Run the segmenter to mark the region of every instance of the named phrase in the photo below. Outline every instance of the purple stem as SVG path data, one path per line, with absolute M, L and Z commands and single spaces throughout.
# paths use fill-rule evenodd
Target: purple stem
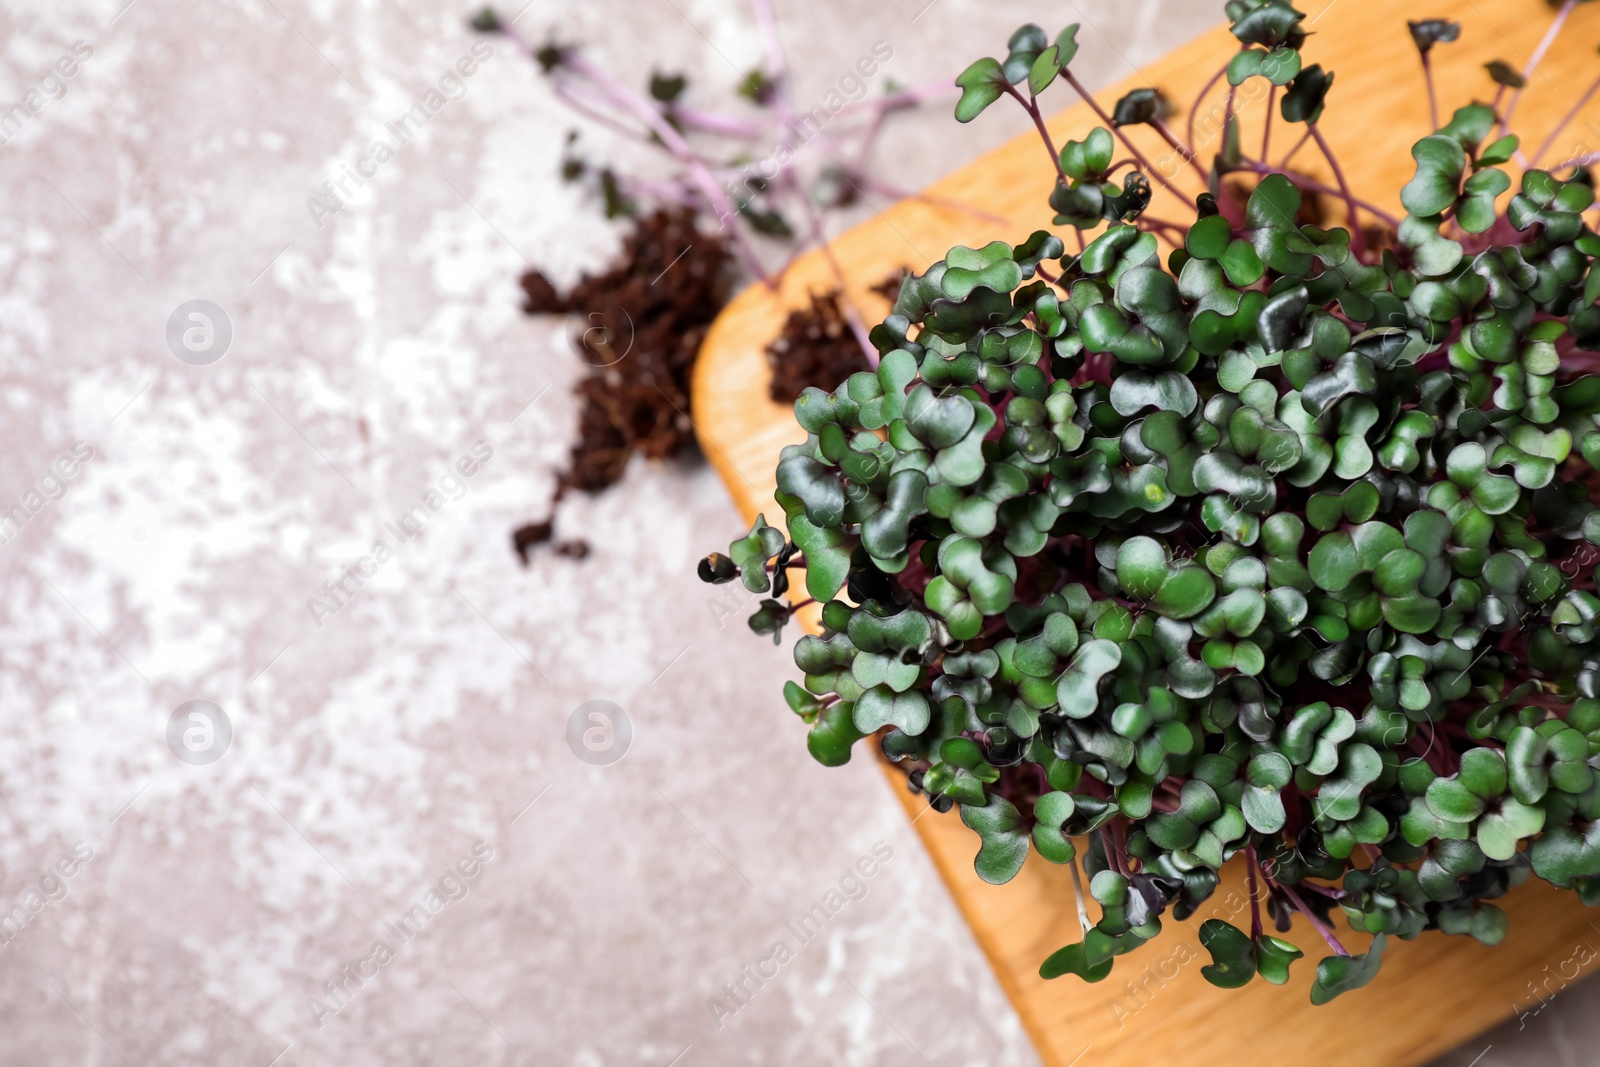
M 1293 157 L 1297 154 L 1301 147 L 1311 139 L 1309 123 L 1307 130 L 1278 164 L 1279 168 L 1286 168 Z
M 1571 123 L 1578 113 L 1589 101 L 1600 88 L 1600 77 L 1596 80 L 1551 131 L 1532 157 L 1529 166 L 1536 166 L 1545 153 L 1552 145 L 1562 130 Z
M 1187 143 L 1192 144 L 1196 143 L 1195 132 L 1195 119 L 1206 96 L 1214 85 L 1223 77 L 1228 67 L 1224 64 L 1201 89 L 1192 106 L 1186 122 Z M 1230 100 L 1232 91 L 1230 86 Z
M 1579 0 L 1565 0 L 1544 36 L 1540 41 L 1523 72 L 1524 86 L 1513 91 L 1504 116 L 1500 123 L 1500 132 L 1503 136 L 1506 132 L 1526 84 L 1531 81 L 1532 77 L 1543 57 L 1554 42 L 1565 22 Z
M 1308 131 L 1316 142 L 1329 163 L 1346 204 L 1350 224 L 1353 253 L 1359 260 L 1365 251 L 1365 241 L 1357 212 L 1357 204 L 1343 172 L 1326 140 L 1315 122 L 1308 124 Z
M 1232 128 L 1235 118 L 1235 103 L 1237 86 L 1230 86 L 1225 105 L 1225 115 L 1222 130 L 1222 152 L 1226 153 Z
M 865 109 L 894 110 L 918 105 L 941 96 L 954 95 L 954 84 L 947 80 L 940 80 L 891 93 L 879 98 L 846 103 L 838 112 L 840 116 Z
M 826 240 L 821 221 L 805 191 L 799 188 L 798 179 L 790 172 L 788 180 L 797 193 L 807 216 L 812 238 L 823 254 L 839 287 L 846 319 L 870 367 L 875 370 L 878 366 L 880 357 L 848 295 L 849 290 L 843 273 Z
M 614 103 L 645 123 L 660 140 L 664 147 L 689 169 L 691 175 L 711 209 L 727 222 L 727 228 L 745 265 L 758 279 L 771 286 L 771 279 L 743 238 L 735 224 L 738 212 L 723 189 L 719 187 L 705 163 L 663 116 L 659 109 L 628 89 L 606 72 L 575 51 L 569 51 L 561 61 L 576 74 L 594 83 L 607 93 Z M 532 55 L 531 44 L 509 27 L 503 32 Z
M 1269 89 L 1269 94 L 1267 105 L 1260 154 L 1260 158 L 1265 162 L 1269 156 L 1269 147 L 1277 85 L 1273 83 Z
M 1197 160 L 1197 153 L 1186 143 L 1180 142 L 1172 133 L 1165 123 L 1158 118 L 1153 118 L 1150 124 L 1172 149 L 1177 152 L 1195 171 L 1203 181 L 1208 179 L 1207 173 L 1199 164 Z
M 1332 929 L 1320 920 L 1306 905 L 1292 887 L 1281 882 L 1276 884 L 1327 943 L 1338 955 L 1347 957 L 1351 954 L 1339 942 Z
M 1562 161 L 1562 166 L 1573 167 L 1581 167 L 1589 165 L 1596 162 L 1600 162 L 1600 152 L 1592 152 L 1576 157 Z
M 1343 196 L 1339 190 L 1297 174 L 1293 174 L 1278 167 L 1271 166 L 1250 160 L 1242 160 L 1237 168 L 1259 174 L 1283 174 L 1302 187 L 1331 196 Z M 1358 198 L 1352 198 L 1353 203 L 1367 212 L 1397 228 L 1400 221 L 1391 214 L 1376 206 Z
M 1069 179 L 1063 168 L 1059 157 L 1035 100 L 1024 98 L 1012 85 L 1006 84 L 1005 91 L 1021 104 L 1031 117 L 1037 130 L 1040 135 L 1049 154 L 1060 181 L 1065 184 Z
M 1436 131 L 1439 127 L 1439 122 L 1436 90 L 1429 51 L 1423 50 L 1420 55 L 1428 96 L 1430 120 L 1429 132 Z
M 1067 81 L 1074 89 L 1091 107 L 1103 123 L 1113 132 L 1145 170 L 1153 178 L 1192 209 L 1197 209 L 1195 201 L 1173 185 L 1151 165 L 1149 161 L 1143 154 L 1128 138 L 1121 128 L 1115 125 L 1093 96 L 1082 84 L 1071 71 L 1067 70 L 1063 72 Z
M 753 0 L 756 20 L 761 30 L 771 69 L 771 79 L 780 92 L 786 92 L 787 67 L 776 20 L 769 0 Z
M 669 112 L 684 125 L 710 133 L 739 138 L 757 137 L 762 135 L 772 123 L 757 120 L 743 119 L 675 104 L 669 106 Z
M 637 130 L 596 109 L 587 101 L 582 98 L 561 79 L 557 77 L 552 84 L 556 95 L 568 106 L 580 114 L 593 121 L 640 143 L 649 145 L 653 144 L 651 138 Z

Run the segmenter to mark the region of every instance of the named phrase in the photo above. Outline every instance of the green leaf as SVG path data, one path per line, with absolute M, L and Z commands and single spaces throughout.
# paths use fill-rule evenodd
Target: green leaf
M 1035 849 L 1049 862 L 1061 864 L 1071 862 L 1077 850 L 1062 832 L 1063 825 L 1075 814 L 1076 806 L 1071 794 L 1061 791 L 1053 791 L 1040 796 L 1034 805 L 1034 816 L 1037 821 L 1032 831 L 1032 838 Z
M 1077 53 L 1078 45 L 1076 37 L 1080 25 L 1075 23 L 1069 25 L 1058 34 L 1055 43 L 1058 54 L 1057 58 L 1061 69 L 1064 73 Z
M 807 735 L 807 748 L 813 758 L 823 765 L 830 767 L 840 766 L 849 762 L 852 745 L 865 735 L 854 726 L 852 705 L 846 702 L 838 702 L 818 712 L 818 717 Z
M 1028 23 L 1017 29 L 1008 41 L 1008 56 L 1003 65 L 1003 74 L 1009 83 L 1016 84 L 1028 77 L 1038 58 L 1048 47 L 1048 39 L 1044 30 L 1035 24 Z
M 1380 967 L 1382 953 L 1387 943 L 1387 935 L 1380 933 L 1375 936 L 1368 953 L 1352 956 L 1335 956 L 1326 958 L 1319 962 L 1311 993 L 1311 1002 L 1315 1005 L 1325 1004 L 1342 994 L 1366 985 L 1376 976 Z
M 970 122 L 1004 94 L 1007 81 L 1005 72 L 998 60 L 985 56 L 970 65 L 956 78 L 956 85 L 963 90 L 954 110 L 957 121 L 964 123 Z
M 1061 69 L 1058 59 L 1058 46 L 1052 46 L 1040 53 L 1030 69 L 1028 79 L 1030 94 L 1036 96 L 1043 92 L 1056 78 Z
M 1291 943 L 1269 935 L 1262 935 L 1257 946 L 1257 971 L 1266 981 L 1278 985 L 1285 985 L 1289 978 L 1290 964 L 1303 956 L 1303 951 Z
M 1459 141 L 1449 136 L 1434 134 L 1423 138 L 1414 144 L 1411 151 L 1417 165 L 1415 175 L 1401 190 L 1400 201 L 1409 214 L 1420 217 L 1437 215 L 1454 205 L 1460 190 L 1461 179 L 1467 164 L 1466 154 Z
M 895 692 L 889 685 L 879 684 L 867 689 L 855 704 L 854 725 L 866 736 L 886 726 L 895 726 L 908 735 L 917 735 L 926 730 L 931 720 L 931 710 L 927 699 L 921 691 Z
M 1320 65 L 1314 64 L 1303 68 L 1295 78 L 1281 101 L 1280 111 L 1283 119 L 1288 122 L 1316 123 L 1321 116 L 1328 93 L 1334 81 L 1334 73 L 1324 72 Z
M 1098 930 L 1090 929 L 1083 942 L 1070 944 L 1051 954 L 1039 967 L 1039 977 L 1048 980 L 1071 974 L 1091 983 L 1101 981 L 1111 973 L 1114 962 L 1109 945 L 1111 939 Z
M 1241 987 L 1249 983 L 1256 973 L 1256 947 L 1250 937 L 1223 920 L 1211 919 L 1203 923 L 1199 932 L 1200 943 L 1211 955 L 1212 963 L 1201 967 L 1201 975 L 1213 985 L 1228 989 Z
M 985 881 L 995 885 L 1007 883 L 1020 871 L 1029 851 L 1029 835 L 1021 828 L 1022 818 L 1016 807 L 1002 797 L 990 794 L 982 806 L 961 804 L 961 818 L 966 825 L 979 833 L 982 843 L 974 864 L 977 874 Z
M 1083 718 L 1093 714 L 1099 706 L 1098 688 L 1102 678 L 1116 668 L 1121 661 L 1121 648 L 1115 641 L 1095 639 L 1081 645 L 1068 668 L 1057 683 L 1056 695 L 1063 714 L 1076 718 Z

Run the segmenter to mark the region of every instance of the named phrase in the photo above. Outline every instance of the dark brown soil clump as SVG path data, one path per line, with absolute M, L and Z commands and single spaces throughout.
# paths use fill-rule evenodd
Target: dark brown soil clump
M 677 456 L 692 444 L 689 377 L 706 330 L 728 299 L 731 256 L 722 238 L 698 230 L 693 212 L 661 210 L 638 220 L 614 263 L 602 273 L 586 275 L 564 295 L 540 271 L 530 270 L 521 280 L 528 314 L 566 314 L 580 317 L 575 351 L 593 369 L 574 387 L 581 404 L 576 438 L 566 468 L 560 471 L 552 504 L 574 489 L 595 493 L 619 481 L 634 453 L 657 461 Z M 513 534 L 513 546 L 525 563 L 530 549 L 553 538 L 553 521 L 525 525 Z M 585 553 L 576 541 L 559 544 L 562 554 L 580 558 Z

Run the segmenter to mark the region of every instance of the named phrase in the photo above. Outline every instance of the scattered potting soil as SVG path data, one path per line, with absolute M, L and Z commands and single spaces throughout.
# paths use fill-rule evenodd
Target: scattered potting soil
M 661 210 L 637 220 L 614 263 L 602 273 L 585 275 L 567 293 L 561 293 L 542 272 L 531 270 L 521 280 L 527 313 L 581 315 L 574 350 L 593 369 L 574 387 L 581 403 L 577 433 L 566 468 L 559 472 L 552 506 L 573 489 L 596 493 L 619 481 L 634 453 L 657 460 L 679 456 L 692 442 L 689 387 L 690 372 L 706 329 L 728 300 L 732 257 L 722 238 L 697 228 L 694 212 Z M 531 548 L 553 540 L 554 519 L 524 526 L 513 533 L 513 547 L 525 564 Z M 573 541 L 556 543 L 561 554 L 580 559 L 588 553 L 585 543 Z
M 532 549 L 551 540 L 554 530 L 554 522 L 546 521 L 525 524 L 512 532 L 513 548 L 522 563 L 526 565 Z
M 602 273 L 586 275 L 564 294 L 540 271 L 531 269 L 521 278 L 525 313 L 581 316 L 574 350 L 592 369 L 574 388 L 581 402 L 577 433 L 566 468 L 559 472 L 551 509 L 572 489 L 596 493 L 619 481 L 634 453 L 663 460 L 682 454 L 693 442 L 689 385 L 693 364 L 708 326 L 728 301 L 732 256 L 722 239 L 699 230 L 693 212 L 661 210 L 637 220 L 615 262 Z M 835 291 L 812 296 L 810 307 L 793 312 L 766 354 L 773 369 L 771 393 L 778 401 L 791 404 L 808 385 L 833 390 L 852 373 L 869 368 Z M 514 529 L 511 544 L 524 566 L 539 545 L 573 560 L 587 557 L 591 547 L 582 539 L 556 540 L 553 517 Z M 892 302 L 905 275 L 901 270 L 873 289 Z
M 534 547 L 553 541 L 554 522 L 527 523 L 513 531 L 513 547 L 522 563 L 527 565 L 529 554 Z M 573 559 L 585 559 L 592 549 L 586 539 L 556 541 L 551 548 L 556 554 Z
M 579 357 L 593 369 L 575 388 L 583 402 L 578 439 L 573 445 L 568 468 L 559 475 L 556 499 L 572 488 L 593 492 L 615 484 L 635 451 L 655 460 L 677 456 L 691 441 L 689 375 L 706 329 L 727 302 L 731 257 L 722 239 L 698 229 L 693 212 L 660 210 L 637 221 L 615 263 L 603 273 L 586 275 L 565 295 L 559 294 L 542 274 L 532 270 L 522 279 L 528 313 L 562 312 L 583 316 L 585 327 L 574 343 Z
M 768 393 L 775 402 L 791 405 L 808 386 L 833 391 L 853 373 L 870 368 L 840 305 L 840 290 L 833 290 L 822 294 L 812 293 L 809 307 L 790 311 L 779 336 L 764 349 L 772 374 Z
M 853 373 L 870 369 L 840 303 L 841 291 L 836 289 L 819 295 L 812 292 L 810 307 L 795 310 L 789 314 L 780 334 L 764 351 L 773 374 L 768 392 L 774 401 L 791 405 L 808 386 L 833 391 Z M 908 272 L 901 269 L 870 289 L 891 305 L 898 296 L 902 283 Z

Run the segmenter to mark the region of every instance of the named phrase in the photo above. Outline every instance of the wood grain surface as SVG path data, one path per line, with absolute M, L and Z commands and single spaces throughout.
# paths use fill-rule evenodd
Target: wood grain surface
M 1171 922 L 1160 938 L 1122 960 L 1105 983 L 1038 979 L 1037 966 L 1052 950 L 1079 938 L 1067 871 L 1031 855 L 1020 876 L 1001 888 L 982 883 L 971 868 L 977 839 L 954 815 L 925 814 L 926 803 L 905 791 L 901 774 L 887 768 L 888 778 L 1048 1066 L 1114 1067 L 1165 1054 L 1195 1064 L 1411 1065 L 1425 1062 L 1559 990 L 1600 965 L 1600 914 L 1536 880 L 1509 895 L 1510 935 L 1491 950 L 1465 938 L 1427 935 L 1415 942 L 1392 942 L 1375 984 L 1316 1009 L 1307 1000 L 1314 962 L 1327 950 L 1301 922 L 1289 936 L 1308 952 L 1285 988 L 1258 981 L 1239 991 L 1216 990 L 1198 974 L 1209 958 L 1197 944 L 1198 921 L 1214 916 L 1249 922 L 1239 871 L 1226 871 L 1223 885 L 1195 921 Z M 1492 95 L 1482 64 L 1498 58 L 1523 68 L 1551 21 L 1544 0 L 1334 0 L 1311 4 L 1305 58 L 1338 74 L 1321 126 L 1358 195 L 1398 214 L 1398 190 L 1411 173 L 1409 146 L 1427 130 L 1427 100 L 1406 20 L 1441 16 L 1462 22 L 1462 40 L 1434 51 L 1442 119 L 1456 106 Z M 796 261 L 775 289 L 754 285 L 734 300 L 711 328 L 697 364 L 692 405 L 700 442 L 747 519 L 762 511 L 774 523 L 783 517 L 772 498 L 778 452 L 804 437 L 788 409 L 768 400 L 764 347 L 776 336 L 787 312 L 836 282 L 826 258 L 816 251 Z M 866 315 L 880 315 L 887 305 L 868 289 L 902 266 L 921 269 L 957 244 L 976 246 L 1000 237 L 1014 243 L 1051 222 L 1046 201 L 1054 171 L 1032 131 L 929 187 L 927 195 L 982 211 L 910 199 L 894 205 L 830 243 L 852 297 Z M 1517 110 L 1515 126 L 1533 149 L 1599 74 L 1600 5 L 1581 5 L 1536 72 Z M 1220 26 L 1096 96 L 1105 108 L 1132 87 L 1159 85 L 1176 109 L 1170 125 L 1182 134 L 1195 95 L 1238 45 Z M 1600 148 L 1599 102 L 1560 138 L 1545 161 Z M 1147 127 L 1131 133 L 1147 156 L 1193 194 L 1199 179 Z M 1226 88 L 1224 82 L 1195 113 L 1197 150 L 1211 158 Z M 1055 142 L 1084 135 L 1096 118 L 1080 103 L 1048 121 Z M 1241 112 L 1247 144 L 1258 146 L 1266 93 L 1246 93 Z M 1180 223 L 1193 218 L 1184 204 L 1158 187 L 1151 213 Z M 1332 183 L 1313 144 L 1295 157 L 1295 166 Z M 1273 159 L 1289 149 L 1301 130 L 1278 121 Z M 1078 37 L 1085 49 L 1115 47 L 1088 25 Z M 1045 102 L 1071 102 L 1071 90 L 1058 85 Z M 1340 205 L 1331 204 L 1329 217 L 1342 224 Z

